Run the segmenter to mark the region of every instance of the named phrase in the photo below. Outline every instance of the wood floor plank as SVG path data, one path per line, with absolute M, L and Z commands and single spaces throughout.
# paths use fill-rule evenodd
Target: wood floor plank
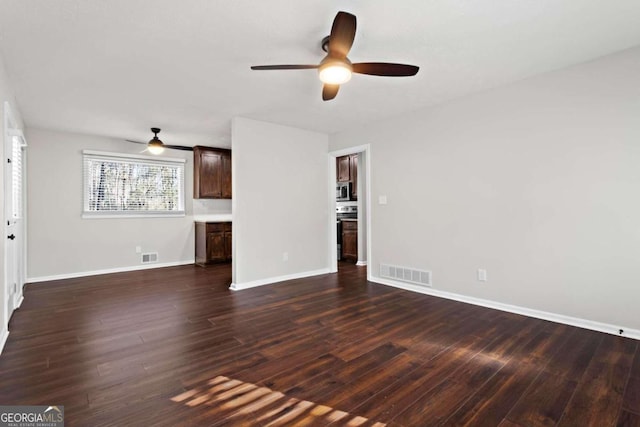
M 562 376 L 555 375 L 545 371 L 539 375 L 512 409 L 507 416 L 508 420 L 515 424 L 523 426 L 555 426 L 559 421 L 569 400 L 573 395 L 578 383 L 574 380 L 570 380 Z
M 624 389 L 628 379 L 637 345 L 637 343 L 620 337 L 610 336 L 605 336 L 593 357 L 564 413 L 558 425 L 565 426 L 575 425 L 590 426 L 615 425 L 619 415 L 623 400 Z
M 399 414 L 392 420 L 403 425 L 418 425 L 422 422 L 432 425 L 440 425 L 480 388 L 498 373 L 505 363 L 480 353 L 473 358 L 465 365 L 443 381 L 430 389 L 411 403 Z
M 622 411 L 617 423 L 617 427 L 640 427 L 640 414 L 637 414 L 626 411 Z
M 637 350 L 634 358 L 634 362 L 631 369 L 631 375 L 635 377 L 640 377 L 640 345 Z
M 475 356 L 485 344 L 481 338 L 470 335 L 465 337 L 455 346 L 451 347 L 409 374 L 388 386 L 357 407 L 354 411 L 369 418 L 378 419 L 389 421 L 405 409 L 419 397 L 421 393 L 425 393 L 436 384 L 447 378 Z M 381 400 L 386 404 L 380 405 Z
M 624 410 L 638 414 L 640 414 L 640 377 L 631 376 L 628 381 L 624 395 L 623 404 L 623 410 Z
M 547 364 L 547 370 L 557 375 L 563 376 L 573 380 L 579 380 L 583 375 L 601 341 L 604 336 L 585 330 L 576 330 L 567 338 L 561 348 L 555 355 L 551 357 Z
M 456 410 L 454 414 L 445 420 L 442 424 L 449 426 L 497 426 L 506 416 L 525 391 L 538 375 L 541 369 L 535 365 L 523 364 L 518 360 L 512 360 L 503 367 Z
M 405 353 L 399 355 L 377 367 L 363 376 L 362 378 L 347 384 L 323 400 L 324 404 L 333 407 L 338 407 L 344 410 L 352 412 L 358 404 L 374 396 L 382 389 L 398 380 L 417 368 L 421 363 L 415 358 Z
M 72 279 L 26 286 L 24 303 L 11 319 L 9 339 L 0 358 L 0 404 L 63 404 L 68 426 L 173 426 L 180 425 L 241 426 L 287 425 L 306 426 L 347 425 L 400 427 L 434 425 L 499 425 L 503 427 L 558 425 L 638 426 L 640 355 L 636 341 L 366 282 L 366 269 L 342 262 L 339 272 L 236 292 L 227 289 L 231 279 L 230 266 L 184 266 Z

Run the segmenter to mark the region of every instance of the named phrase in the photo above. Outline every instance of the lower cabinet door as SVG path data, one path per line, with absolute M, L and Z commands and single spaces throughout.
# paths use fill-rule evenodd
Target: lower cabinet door
M 227 259 L 225 253 L 225 236 L 223 231 L 216 231 L 207 233 L 207 242 L 208 262 L 225 262 Z
M 357 261 L 358 257 L 358 237 L 357 233 L 358 227 L 358 221 L 341 221 L 342 235 L 342 258 L 348 260 Z

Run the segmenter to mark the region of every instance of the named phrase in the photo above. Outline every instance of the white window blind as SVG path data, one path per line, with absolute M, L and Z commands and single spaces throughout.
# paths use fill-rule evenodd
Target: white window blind
M 184 159 L 157 159 L 144 156 L 84 151 L 84 216 L 184 216 Z
M 12 215 L 13 219 L 21 219 L 23 215 L 23 193 L 22 191 L 23 185 L 22 181 L 23 177 L 23 143 L 21 138 L 17 136 L 12 136 L 12 155 L 11 159 L 12 175 Z

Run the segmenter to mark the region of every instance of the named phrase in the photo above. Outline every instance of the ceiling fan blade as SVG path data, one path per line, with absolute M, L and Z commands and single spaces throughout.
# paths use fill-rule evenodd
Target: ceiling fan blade
M 288 70 L 309 69 L 317 69 L 319 65 L 261 65 L 259 66 L 251 66 L 251 70 Z
M 193 147 L 189 146 L 171 145 L 163 144 L 165 148 L 169 149 L 173 149 L 187 151 L 193 151 Z
M 340 85 L 336 85 L 324 84 L 323 86 L 322 97 L 323 101 L 326 101 L 334 99 L 339 91 Z
M 189 146 L 172 145 L 164 144 L 163 143 L 163 147 L 169 149 L 173 149 L 187 151 L 193 151 L 193 147 Z M 128 140 L 128 139 L 125 141 L 139 144 L 148 145 L 148 142 L 143 142 L 132 140 Z M 146 151 L 146 150 L 147 149 L 143 150 Z
M 369 62 L 367 63 L 356 63 L 352 64 L 354 74 L 355 73 L 380 76 L 400 77 L 416 75 L 420 67 L 411 65 L 393 63 L 373 62 Z
M 334 19 L 329 39 L 328 53 L 332 56 L 340 58 L 345 58 L 350 50 L 354 41 L 356 29 L 356 19 L 355 15 L 346 12 L 340 11 Z

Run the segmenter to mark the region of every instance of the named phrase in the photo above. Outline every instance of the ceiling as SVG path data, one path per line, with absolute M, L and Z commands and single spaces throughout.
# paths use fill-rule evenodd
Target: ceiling
M 161 127 L 165 144 L 202 144 L 229 146 L 232 116 L 240 116 L 329 133 L 432 105 L 538 74 L 589 60 L 640 44 L 640 2 L 636 0 L 399 0 L 395 1 L 195 0 L 0 0 L 0 50 L 27 126 L 123 138 L 149 140 L 151 126 Z M 250 71 L 250 65 L 288 63 L 318 63 L 323 57 L 319 41 L 329 33 L 334 16 L 340 9 L 356 14 L 359 25 L 350 58 L 353 62 L 380 61 L 409 63 L 422 67 L 415 78 L 391 78 L 357 75 L 342 87 L 336 100 L 323 103 L 316 71 Z

